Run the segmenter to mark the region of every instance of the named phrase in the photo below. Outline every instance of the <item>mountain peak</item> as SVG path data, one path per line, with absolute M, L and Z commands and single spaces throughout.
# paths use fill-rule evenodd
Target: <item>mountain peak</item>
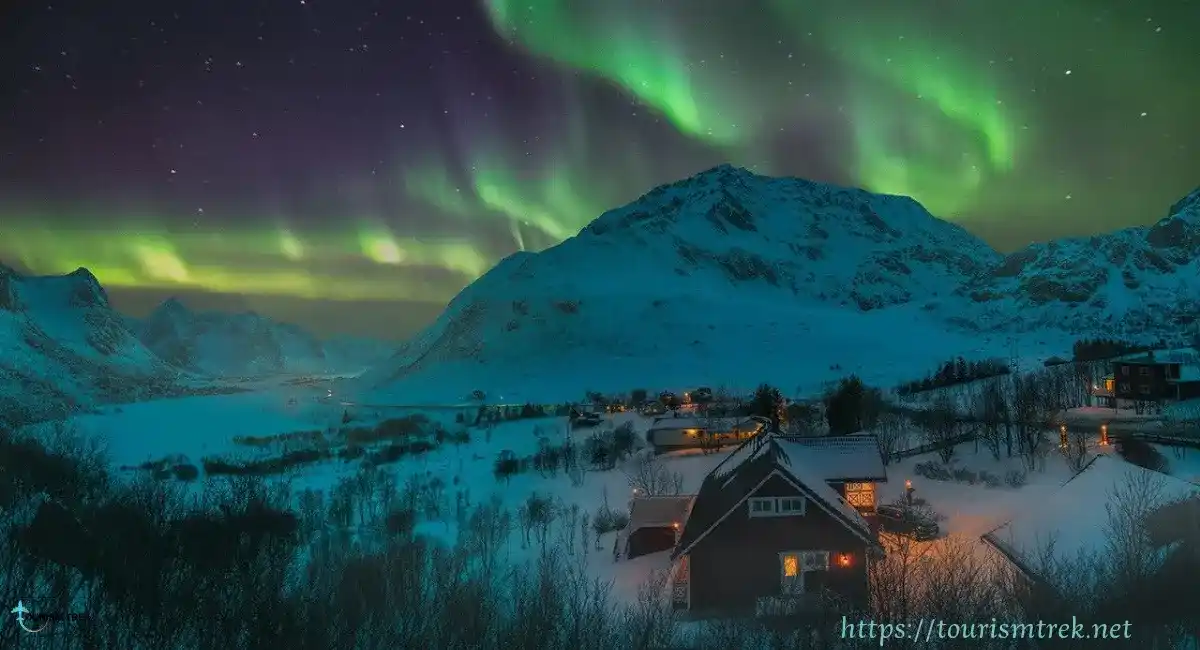
M 1178 217 L 1200 220 L 1200 187 L 1198 187 L 1171 206 L 1168 212 L 1167 218 Z
M 86 268 L 81 267 L 64 276 L 71 284 L 71 299 L 74 304 L 81 306 L 108 306 L 107 294 L 94 274 Z

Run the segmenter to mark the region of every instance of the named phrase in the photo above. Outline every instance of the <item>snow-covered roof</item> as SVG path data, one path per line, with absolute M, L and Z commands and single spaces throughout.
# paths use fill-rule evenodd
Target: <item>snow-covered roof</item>
M 663 527 L 675 524 L 682 526 L 686 521 L 694 499 L 692 495 L 684 496 L 658 496 L 637 498 L 631 502 L 629 520 L 627 531 L 631 533 L 641 528 L 652 527 Z
M 1108 507 L 1114 497 L 1114 490 L 1140 479 L 1152 481 L 1160 490 L 1161 506 L 1200 494 L 1200 487 L 1183 480 L 1137 466 L 1115 457 L 1102 455 L 1096 457 L 1079 473 L 1046 499 L 1033 505 L 1020 515 L 983 535 L 983 540 L 999 550 L 1024 571 L 1039 574 L 1048 544 L 1053 543 L 1053 560 L 1069 561 L 1103 552 L 1106 547 L 1106 530 L 1110 517 Z
M 822 437 L 786 436 L 776 433 L 768 434 L 787 458 L 806 465 L 823 481 L 862 481 L 879 482 L 886 481 L 886 470 L 879 451 L 878 442 L 874 435 L 827 436 Z M 713 471 L 716 476 L 726 476 L 739 464 L 756 455 L 773 451 L 765 446 L 746 445 L 737 449 Z
M 724 431 L 731 430 L 735 427 L 751 430 L 759 425 L 750 418 L 706 418 L 684 417 L 661 417 L 655 419 L 648 430 L 705 429 L 715 427 Z
M 851 480 L 879 482 L 886 481 L 886 470 L 880 453 L 877 439 L 872 435 L 853 435 L 849 436 L 815 437 L 794 437 L 780 438 L 780 443 L 788 456 L 801 458 L 816 469 L 826 481 Z

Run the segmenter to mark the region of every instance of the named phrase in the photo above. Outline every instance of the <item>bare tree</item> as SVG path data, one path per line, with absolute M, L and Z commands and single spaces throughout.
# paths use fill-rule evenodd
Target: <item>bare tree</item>
M 1001 448 L 1004 438 L 1002 428 L 1006 406 L 1003 393 L 996 382 L 990 382 L 984 389 L 975 394 L 971 408 L 974 418 L 979 422 L 978 438 L 982 439 L 995 460 L 999 460 L 1001 456 Z
M 930 406 L 917 420 L 922 429 L 927 444 L 935 445 L 938 454 L 943 463 L 949 463 L 955 452 L 954 440 L 958 432 L 958 418 L 949 394 L 941 393 Z
M 630 486 L 644 496 L 672 496 L 679 495 L 682 490 L 683 476 L 677 472 L 672 472 L 664 465 L 659 457 L 651 453 L 642 452 L 634 457 L 627 465 L 625 473 Z
M 904 450 L 908 445 L 908 431 L 910 423 L 906 417 L 894 412 L 886 411 L 881 413 L 872 430 L 878 442 L 882 462 L 887 466 L 893 460 L 896 452 Z
M 1072 473 L 1078 473 L 1085 467 L 1089 458 L 1088 446 L 1089 434 L 1077 427 L 1066 431 L 1065 440 L 1060 441 L 1060 452 Z
M 1013 400 L 1013 417 L 1017 432 L 1018 450 L 1029 470 L 1037 469 L 1047 449 L 1045 432 L 1052 424 L 1056 411 L 1045 377 L 1036 372 L 1014 377 Z

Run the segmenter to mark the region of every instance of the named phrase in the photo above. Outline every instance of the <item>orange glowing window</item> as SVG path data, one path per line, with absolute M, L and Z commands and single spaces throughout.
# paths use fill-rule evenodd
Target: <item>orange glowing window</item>
M 862 483 L 857 483 L 851 482 L 845 484 L 845 494 L 846 502 L 854 507 L 868 508 L 872 508 L 876 505 L 875 488 L 875 484 L 870 482 Z
M 799 558 L 795 555 L 785 555 L 783 559 L 783 571 L 785 577 L 796 577 L 799 573 Z

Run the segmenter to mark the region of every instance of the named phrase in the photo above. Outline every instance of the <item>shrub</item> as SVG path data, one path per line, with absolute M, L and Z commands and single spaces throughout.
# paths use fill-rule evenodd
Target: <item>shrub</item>
M 349 445 L 339 450 L 337 455 L 340 458 L 347 461 L 354 460 L 363 457 L 367 451 L 363 447 L 356 445 Z
M 206 475 L 213 476 L 220 475 L 263 476 L 283 473 L 289 469 L 306 464 L 310 464 L 327 458 L 328 454 L 322 450 L 312 449 L 305 449 L 285 453 L 279 457 L 250 461 L 242 463 L 233 462 L 211 457 L 205 458 L 202 462 Z
M 402 438 L 423 434 L 429 422 L 428 418 L 420 414 L 415 414 L 406 417 L 386 419 L 373 428 L 359 427 L 352 428 L 345 432 L 346 441 L 354 443 L 365 444 L 395 440 Z
M 503 450 L 498 456 L 494 464 L 494 475 L 497 480 L 507 480 L 512 476 L 520 473 L 522 468 L 520 462 L 510 450 Z
M 1018 488 L 1024 486 L 1027 482 L 1027 473 L 1022 470 L 1010 470 L 1005 473 L 1004 481 L 1009 487 Z
M 592 525 L 595 532 L 598 535 L 616 531 L 624 529 L 629 524 L 629 518 L 628 514 L 622 511 L 616 510 L 604 505 L 597 512 L 593 519 Z
M 973 485 L 979 482 L 979 476 L 973 471 L 965 467 L 963 468 L 956 468 L 951 472 L 953 480 L 962 483 L 967 483 Z
M 934 461 L 923 461 L 914 465 L 913 471 L 916 475 L 933 480 L 942 481 L 949 481 L 954 478 L 949 468 L 942 464 Z
M 979 480 L 986 486 L 990 488 L 996 488 L 1000 487 L 1005 483 L 1001 476 L 988 472 L 985 470 L 981 470 L 978 475 Z
M 199 475 L 199 470 L 195 465 L 188 463 L 174 465 L 172 468 L 172 473 L 177 480 L 185 481 L 189 482 L 197 479 Z

